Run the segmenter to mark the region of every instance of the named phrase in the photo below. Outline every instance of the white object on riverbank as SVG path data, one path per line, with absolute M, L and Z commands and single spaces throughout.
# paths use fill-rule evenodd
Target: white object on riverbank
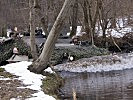
M 54 100 L 56 99 L 51 96 L 44 94 L 43 91 L 42 91 L 40 86 L 42 85 L 42 81 L 41 81 L 44 77 L 45 79 L 45 76 L 38 74 L 33 73 L 28 70 L 27 71 L 28 65 L 30 65 L 32 62 L 23 61 L 23 62 L 14 63 L 6 65 L 7 66 L 2 66 L 3 69 L 4 67 L 6 71 L 11 73 L 17 76 L 19 76 L 19 80 L 23 81 L 24 84 L 29 86 L 25 87 L 21 87 L 24 88 L 29 88 L 35 90 L 39 91 L 38 92 L 33 94 L 33 96 L 34 96 L 36 97 L 28 98 L 28 100 Z
M 54 73 L 56 72 L 52 71 L 53 70 L 49 67 L 43 71 L 46 71 L 44 72 Z

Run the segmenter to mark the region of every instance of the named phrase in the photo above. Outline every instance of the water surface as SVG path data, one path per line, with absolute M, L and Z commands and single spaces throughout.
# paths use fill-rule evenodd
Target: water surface
M 60 72 L 61 76 L 65 78 L 65 83 L 63 87 L 61 89 L 64 94 L 64 97 L 68 98 L 64 100 L 72 100 L 72 89 L 74 89 L 76 91 L 77 95 L 77 99 L 80 100 L 133 100 L 133 69 L 129 69 L 127 70 L 115 71 L 105 72 L 101 72 L 91 73 L 93 72 L 87 73 L 76 73 L 64 72 Z

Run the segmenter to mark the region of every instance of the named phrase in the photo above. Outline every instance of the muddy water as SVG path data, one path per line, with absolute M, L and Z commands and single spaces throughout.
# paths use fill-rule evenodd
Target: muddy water
M 88 73 L 77 73 L 63 72 L 59 73 L 65 78 L 65 83 L 63 87 L 61 89 L 64 94 L 64 98 L 68 98 L 64 100 L 72 100 L 72 89 L 74 89 L 76 91 L 77 95 L 77 100 L 133 100 L 133 69 L 129 69 L 131 70 L 114 71 L 106 72 Z

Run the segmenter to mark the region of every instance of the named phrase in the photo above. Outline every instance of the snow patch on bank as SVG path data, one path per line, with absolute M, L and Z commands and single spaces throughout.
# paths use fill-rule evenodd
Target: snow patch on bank
M 109 28 L 111 24 L 109 21 L 107 28 L 107 29 L 105 33 L 108 38 L 110 35 L 109 33 L 112 33 L 110 34 L 114 37 L 120 38 L 123 37 L 126 33 L 133 32 L 133 27 L 129 25 L 128 26 L 127 18 L 116 18 L 116 28 L 111 28 L 113 29 Z M 103 33 L 101 25 L 98 29 L 98 22 L 96 25 L 96 31 L 95 29 L 96 33 L 98 33 L 100 37 L 101 35 L 102 37 Z
M 68 62 L 65 66 L 65 64 L 61 64 L 53 67 L 55 69 L 59 71 L 63 71 L 76 72 L 100 72 L 105 71 L 120 70 L 129 69 L 133 68 L 133 53 L 130 53 L 125 56 L 127 57 L 120 56 L 120 58 L 121 62 L 117 62 L 113 64 L 108 63 L 104 64 L 97 64 L 84 67 L 80 66 L 80 64 L 75 66 L 74 65 L 74 64 L 71 66 L 70 67 Z M 81 63 L 87 62 L 85 61 Z
M 3 69 L 4 67 L 6 71 L 11 73 L 17 76 L 19 76 L 19 80 L 23 81 L 24 84 L 28 86 L 24 88 L 29 88 L 35 90 L 39 91 L 38 92 L 32 95 L 35 97 L 29 98 L 27 99 L 30 100 L 56 100 L 51 96 L 47 95 L 42 92 L 44 91 L 42 91 L 40 86 L 42 85 L 42 81 L 41 81 L 44 77 L 45 79 L 45 76 L 38 74 L 33 73 L 28 70 L 27 71 L 28 65 L 30 65 L 32 62 L 23 61 L 23 62 L 14 63 L 6 65 L 7 66 L 2 66 Z M 21 86 L 20 88 L 22 88 Z
M 5 80 L 3 81 L 8 80 L 12 80 L 9 78 L 1 78 L 0 76 L 0 80 Z
M 49 66 L 46 70 L 45 68 L 45 72 L 54 73 L 56 72 L 52 71 L 52 70 Z

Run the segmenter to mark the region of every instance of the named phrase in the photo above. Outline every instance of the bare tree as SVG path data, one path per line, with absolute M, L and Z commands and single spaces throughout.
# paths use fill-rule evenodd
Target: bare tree
M 85 0 L 82 1 L 84 2 L 80 2 L 81 6 L 83 10 L 83 13 L 84 17 L 83 15 L 84 19 L 83 17 L 84 21 L 85 30 L 88 35 L 88 37 L 91 37 L 90 33 L 89 20 L 88 13 L 87 4 Z
M 72 23 L 72 28 L 70 36 L 72 37 L 72 36 L 76 35 L 77 26 L 77 22 L 78 12 L 78 1 L 79 0 L 75 1 L 75 3 L 73 7 L 72 12 L 71 18 L 72 20 L 71 25 Z
M 102 41 L 103 47 L 106 47 L 106 31 L 108 27 L 108 23 L 110 22 L 111 16 L 109 16 L 110 14 L 111 9 L 109 6 L 108 9 L 105 8 L 111 4 L 111 0 L 110 2 L 106 2 L 106 5 L 104 1 L 105 0 L 99 0 L 99 22 L 102 29 L 102 32 L 103 36 Z
M 94 46 L 94 40 L 95 26 L 97 22 L 98 16 L 99 11 L 98 13 L 99 7 L 99 0 L 84 0 L 83 3 L 81 3 L 83 10 L 84 17 L 85 29 L 87 33 L 88 35 L 89 33 L 89 37 L 91 37 L 92 46 Z
M 50 58 L 52 54 L 52 52 L 55 46 L 55 43 L 59 35 L 59 33 L 63 24 L 63 21 L 64 23 L 66 17 L 68 13 L 70 8 L 71 8 L 71 5 L 73 5 L 75 1 L 76 0 L 65 0 L 64 4 L 54 24 L 45 43 L 43 50 L 41 54 L 37 60 L 30 65 L 28 69 L 31 71 L 35 72 L 36 73 L 40 73 L 45 69 L 46 69 Z
M 36 45 L 35 38 L 35 6 L 31 3 L 33 3 L 33 0 L 29 0 L 30 12 L 30 18 L 29 16 L 30 23 L 29 21 L 30 29 L 30 42 L 31 46 L 30 44 L 31 49 L 31 53 L 34 61 L 35 60 L 38 58 L 38 57 Z M 35 3 L 35 2 L 34 1 L 34 3 Z
M 39 18 L 37 21 L 38 22 L 40 22 L 42 26 L 44 32 L 47 37 L 49 33 L 47 27 L 45 18 L 42 13 L 41 8 L 39 1 L 40 0 L 34 0 L 34 7 L 36 14 Z M 41 19 L 41 20 L 40 21 L 40 19 Z

